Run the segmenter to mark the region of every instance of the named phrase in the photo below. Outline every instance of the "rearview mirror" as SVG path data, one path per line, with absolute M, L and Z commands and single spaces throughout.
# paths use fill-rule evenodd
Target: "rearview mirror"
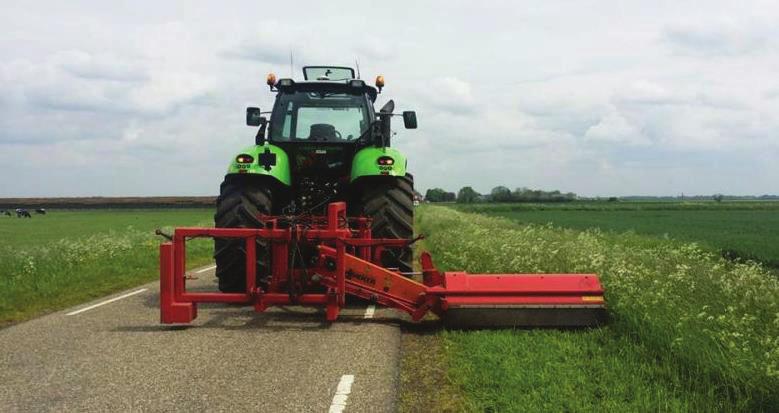
M 402 115 L 403 115 L 404 125 L 406 129 L 416 129 L 417 127 L 417 122 L 416 113 L 413 111 L 404 111 Z
M 259 108 L 255 107 L 247 107 L 246 112 L 246 124 L 249 126 L 260 126 L 262 122 L 261 117 L 261 112 Z

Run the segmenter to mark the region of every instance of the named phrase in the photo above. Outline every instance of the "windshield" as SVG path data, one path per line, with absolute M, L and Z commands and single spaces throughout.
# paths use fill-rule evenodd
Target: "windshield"
M 281 93 L 278 98 L 273 111 L 271 123 L 271 140 L 276 141 L 349 141 L 358 139 L 369 127 L 370 120 L 367 99 L 362 95 L 310 92 Z
M 326 80 L 337 81 L 355 79 L 354 72 L 351 68 L 341 67 L 308 66 L 303 68 L 304 74 L 304 78 L 307 80 Z

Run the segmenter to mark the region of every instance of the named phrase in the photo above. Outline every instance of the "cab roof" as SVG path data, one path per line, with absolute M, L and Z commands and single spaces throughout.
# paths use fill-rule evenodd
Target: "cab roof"
M 351 79 L 338 81 L 328 80 L 313 80 L 295 81 L 291 79 L 279 79 L 275 86 L 281 93 L 302 92 L 328 92 L 358 94 L 367 94 L 371 102 L 375 102 L 377 95 L 377 89 L 367 85 L 362 79 Z

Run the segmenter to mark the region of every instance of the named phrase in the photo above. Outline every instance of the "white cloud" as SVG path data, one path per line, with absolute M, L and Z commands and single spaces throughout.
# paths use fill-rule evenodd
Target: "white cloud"
M 447 112 L 455 115 L 474 112 L 478 110 L 473 97 L 471 84 L 466 81 L 452 76 L 449 76 L 432 78 L 419 92 L 420 100 L 433 110 Z
M 103 53 L 95 55 L 79 50 L 71 50 L 58 53 L 52 59 L 55 64 L 74 76 L 88 79 L 105 80 L 123 82 L 135 82 L 147 80 L 149 75 L 146 68 L 143 67 L 142 62 L 133 61 L 122 56 Z
M 595 142 L 619 144 L 638 145 L 645 145 L 651 142 L 642 134 L 641 130 L 634 125 L 623 116 L 613 107 L 612 111 L 608 112 L 598 123 L 590 127 L 586 132 L 584 136 L 587 140 Z
M 685 55 L 708 58 L 713 57 L 731 57 L 759 53 L 763 51 L 776 51 L 775 39 L 779 31 L 773 19 L 758 19 L 744 18 L 740 19 L 726 18 L 701 21 L 692 21 L 667 27 L 664 31 L 663 39 L 673 47 L 674 52 Z

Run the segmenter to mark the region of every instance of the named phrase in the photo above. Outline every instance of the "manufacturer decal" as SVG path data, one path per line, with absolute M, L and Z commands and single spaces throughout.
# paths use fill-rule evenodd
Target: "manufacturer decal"
M 346 278 L 351 279 L 355 279 L 361 282 L 369 285 L 374 286 L 376 285 L 376 279 L 367 275 L 357 273 L 352 271 L 348 271 L 346 274 Z

